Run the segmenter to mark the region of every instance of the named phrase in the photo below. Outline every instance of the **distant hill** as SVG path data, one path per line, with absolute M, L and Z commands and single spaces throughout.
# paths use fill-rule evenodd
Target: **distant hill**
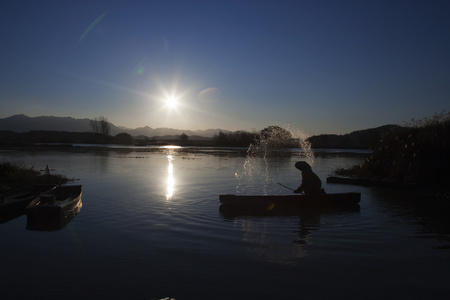
M 76 119 L 69 117 L 60 117 L 46 116 L 34 117 L 32 118 L 25 115 L 16 115 L 6 118 L 0 120 L 0 130 L 6 131 L 21 132 L 26 132 L 36 130 L 54 131 L 55 130 L 61 131 L 78 132 L 87 132 L 91 131 L 89 123 L 89 119 Z
M 11 131 L 21 133 L 32 131 L 56 131 L 79 132 L 91 132 L 90 121 L 89 119 L 77 119 L 70 117 L 57 117 L 51 116 L 29 117 L 25 115 L 15 115 L 7 118 L 0 119 L 0 131 Z M 198 130 L 194 131 L 168 128 L 152 128 L 147 126 L 134 129 L 116 126 L 110 122 L 110 134 L 114 136 L 120 133 L 127 133 L 135 137 L 138 136 L 145 136 L 150 138 L 168 136 L 178 136 L 183 133 L 189 136 L 191 140 L 207 138 L 211 138 L 220 131 L 227 132 L 229 131 L 218 129 Z
M 120 129 L 120 132 L 124 132 L 129 134 L 135 137 L 141 136 L 145 136 L 153 138 L 158 138 L 169 136 L 169 137 L 164 139 L 170 139 L 170 136 L 178 136 L 184 133 L 189 136 L 189 140 L 199 140 L 203 138 L 211 138 L 215 135 L 219 133 L 220 131 L 224 132 L 228 132 L 230 131 L 219 129 L 196 130 L 194 131 L 190 130 L 186 130 L 167 128 L 152 128 L 147 126 L 145 127 L 141 127 L 134 129 L 126 129 L 124 128 Z
M 31 131 L 67 132 L 76 133 L 88 133 L 92 132 L 89 119 L 77 119 L 70 117 L 57 117 L 51 116 L 29 117 L 25 115 L 15 115 L 7 118 L 0 119 L 0 131 L 4 131 L 0 137 L 5 138 L 9 135 L 5 132 L 8 131 L 19 133 L 27 133 Z M 374 147 L 385 133 L 386 133 L 401 126 L 396 125 L 387 125 L 376 128 L 361 130 L 342 135 L 330 134 L 324 134 L 310 137 L 308 140 L 314 148 L 365 149 L 369 149 Z M 188 136 L 190 141 L 199 141 L 210 140 L 221 131 L 227 134 L 232 132 L 226 130 L 218 129 L 198 130 L 194 131 L 168 128 L 152 128 L 147 126 L 134 129 L 116 126 L 110 123 L 110 134 L 114 136 L 120 133 L 127 133 L 139 140 L 144 140 L 148 138 L 152 140 L 178 140 L 180 135 L 184 133 Z M 33 136 L 38 136 L 36 132 Z
M 400 126 L 396 125 L 386 125 L 371 129 L 360 130 L 352 132 L 348 134 L 341 135 L 331 134 L 324 134 L 308 138 L 308 140 L 311 144 L 312 148 L 319 149 L 328 149 L 332 148 L 341 149 L 370 149 L 377 145 L 380 140 L 382 136 L 391 131 L 401 128 Z

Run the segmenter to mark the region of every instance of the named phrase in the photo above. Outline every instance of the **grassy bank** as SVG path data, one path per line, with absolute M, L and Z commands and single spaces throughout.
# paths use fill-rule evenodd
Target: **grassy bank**
M 65 176 L 60 174 L 54 173 L 52 174 L 48 169 L 43 171 L 39 171 L 32 167 L 28 167 L 12 162 L 4 161 L 0 163 L 0 193 L 2 193 L 11 190 L 18 189 L 30 186 L 37 184 L 45 184 L 47 183 L 62 184 L 66 183 L 70 180 Z
M 443 112 L 434 116 L 433 118 L 416 121 L 413 120 L 404 127 L 393 130 L 385 135 L 375 149 L 372 155 L 365 160 L 363 164 L 354 166 L 347 169 L 339 169 L 335 170 L 335 175 L 355 178 L 359 178 L 395 182 L 403 184 L 415 184 L 419 185 L 435 186 L 444 188 L 450 185 L 450 161 L 449 157 L 450 149 L 450 113 Z

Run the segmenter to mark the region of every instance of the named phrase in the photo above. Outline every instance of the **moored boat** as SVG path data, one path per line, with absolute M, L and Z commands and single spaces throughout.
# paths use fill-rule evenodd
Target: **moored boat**
M 57 186 L 54 184 L 38 184 L 33 186 L 18 190 L 7 192 L 0 195 L 0 214 L 4 215 L 8 214 L 12 214 L 19 215 L 23 214 L 27 205 L 40 194 L 49 191 Z
M 76 205 L 59 213 L 55 213 L 54 215 L 48 215 L 34 214 L 31 216 L 27 216 L 27 220 L 26 229 L 34 231 L 54 231 L 59 230 L 63 228 L 72 221 L 75 217 L 80 211 L 82 207 L 82 201 L 79 201 Z
M 349 193 L 338 193 L 315 195 L 305 195 L 301 194 L 289 195 L 240 195 L 224 194 L 219 196 L 220 201 L 223 205 L 247 207 L 271 207 L 275 206 L 298 207 L 315 207 L 338 206 L 358 205 L 361 197 L 361 193 L 351 192 Z
M 52 219 L 50 218 L 59 219 L 60 215 L 70 211 L 76 209 L 81 201 L 82 189 L 82 185 L 61 185 L 47 192 L 41 194 L 30 202 L 26 208 L 27 218 Z

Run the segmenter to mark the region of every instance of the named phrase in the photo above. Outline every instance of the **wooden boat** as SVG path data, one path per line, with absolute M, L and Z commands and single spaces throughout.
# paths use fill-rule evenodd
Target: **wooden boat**
M 4 215 L 8 214 L 12 214 L 19 215 L 23 214 L 27 205 L 40 194 L 49 191 L 57 186 L 53 184 L 39 184 L 30 187 L 18 190 L 7 192 L 1 195 L 0 196 L 0 214 Z
M 60 215 L 75 209 L 81 201 L 82 189 L 82 185 L 61 185 L 51 190 L 41 194 L 30 202 L 26 208 L 26 213 L 28 218 L 52 219 L 51 218 L 59 219 Z
M 361 197 L 361 193 L 349 192 L 351 193 L 338 193 L 318 195 L 305 195 L 301 194 L 289 195 L 240 195 L 224 194 L 219 196 L 220 202 L 224 205 L 242 207 L 264 207 L 268 208 L 281 206 L 286 207 L 331 207 L 355 205 L 359 203 Z
M 63 209 L 60 213 L 56 213 L 52 215 L 38 213 L 27 216 L 27 220 L 26 229 L 34 231 L 54 231 L 59 230 L 63 228 L 72 221 L 75 217 L 80 211 L 82 207 L 82 201 L 79 201 L 77 204 L 69 209 Z

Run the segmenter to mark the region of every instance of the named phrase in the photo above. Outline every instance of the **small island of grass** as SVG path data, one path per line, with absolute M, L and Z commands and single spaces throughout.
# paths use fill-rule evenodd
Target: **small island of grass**
M 68 182 L 69 180 L 66 176 L 59 174 L 55 173 L 51 174 L 51 173 L 47 166 L 46 170 L 41 171 L 37 170 L 33 167 L 28 167 L 21 165 L 17 163 L 6 161 L 2 161 L 4 162 L 0 162 L 0 193 L 23 188 L 31 186 L 38 184 L 46 184 L 50 183 L 55 184 L 63 184 Z
M 383 136 L 379 144 L 374 150 L 371 156 L 366 159 L 362 164 L 354 166 L 350 168 L 339 168 L 334 171 L 335 175 L 346 178 L 350 181 L 354 183 L 358 181 L 367 182 L 383 182 L 388 184 L 403 185 L 411 186 L 412 185 L 432 187 L 441 190 L 448 190 L 450 185 L 450 113 L 442 112 L 441 114 L 437 114 L 432 118 L 415 121 L 413 120 L 404 127 L 399 127 Z

